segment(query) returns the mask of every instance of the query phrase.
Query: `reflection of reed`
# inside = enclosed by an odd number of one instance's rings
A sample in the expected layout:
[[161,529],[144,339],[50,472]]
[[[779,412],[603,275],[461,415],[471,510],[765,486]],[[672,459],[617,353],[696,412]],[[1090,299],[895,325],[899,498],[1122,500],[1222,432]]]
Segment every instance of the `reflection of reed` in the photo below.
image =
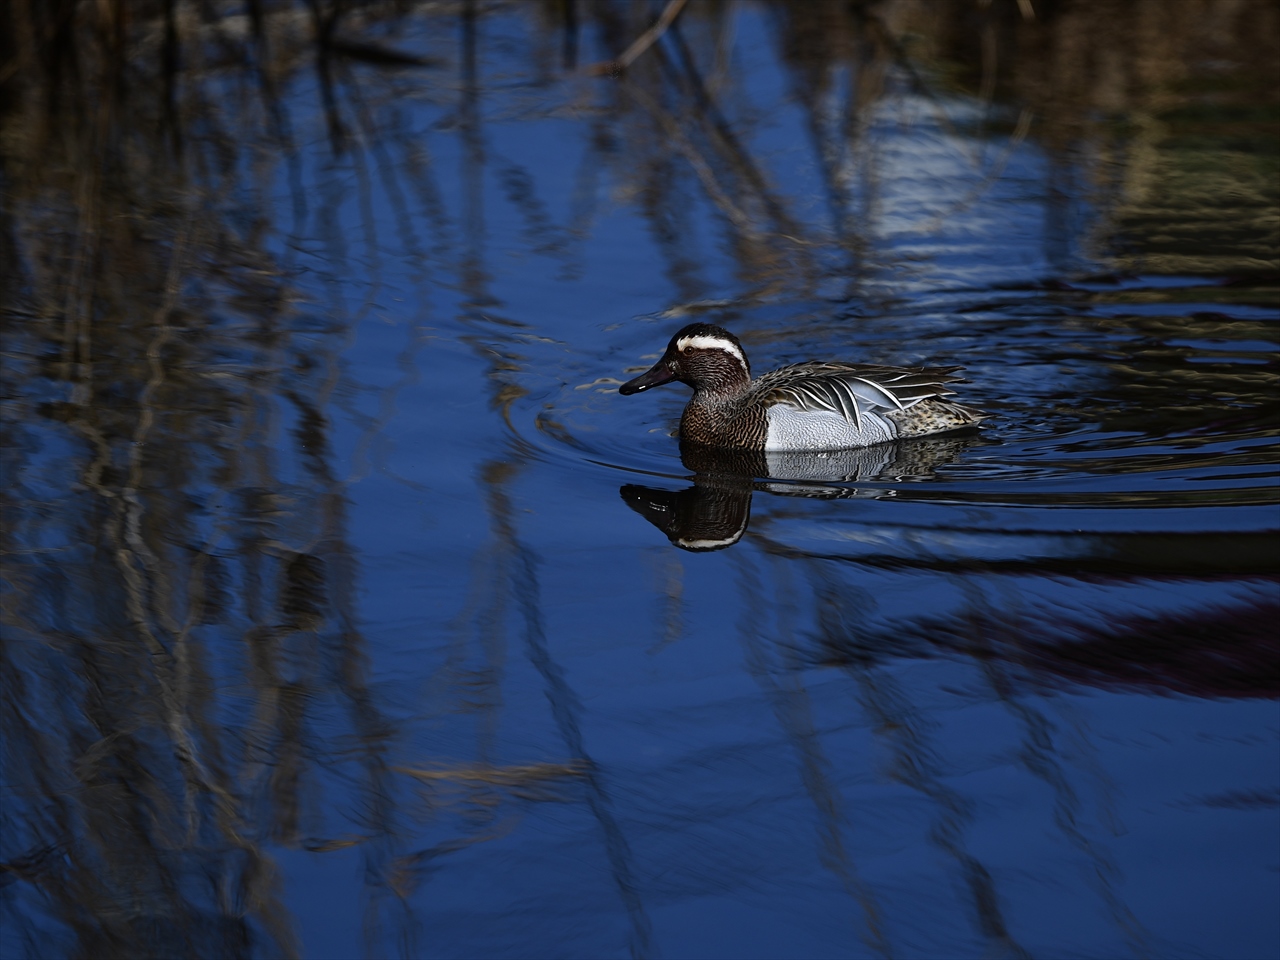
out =
[[[485,764],[437,770],[416,768],[406,771],[431,788],[433,796],[446,787],[463,790],[481,813],[468,826],[466,834],[410,855],[404,862],[426,863],[443,853],[498,836],[495,825],[504,795],[523,801],[574,800],[584,803],[598,827],[613,879],[630,924],[629,948],[633,956],[644,957],[654,954],[651,925],[641,896],[630,847],[616,817],[604,775],[591,758],[582,733],[583,708],[551,651],[541,606],[537,555],[519,539],[508,489],[519,467],[512,463],[490,463],[481,476],[487,491],[493,543],[490,549],[492,565],[476,566],[465,615],[474,617],[482,636],[483,662],[491,669],[477,682],[466,683],[460,667],[467,655],[462,635],[449,655],[448,676],[440,679],[435,688],[465,699],[466,708],[484,710],[479,752]],[[510,614],[518,615],[523,627],[526,656],[541,679],[553,721],[570,759],[567,763],[544,763],[499,767],[486,760],[494,745],[502,676],[491,672],[496,656],[505,656],[505,637]],[[561,791],[560,785],[577,789]]]
[[1004,919],[995,882],[986,866],[966,848],[964,834],[972,818],[972,804],[961,793],[944,783],[942,762],[931,741],[927,715],[912,703],[904,690],[887,673],[864,667],[849,667],[859,687],[861,705],[892,759],[886,771],[889,778],[926,798],[936,812],[928,833],[928,840],[952,862],[959,888],[967,893],[975,926],[995,956],[1030,957],[1029,953],[1012,938]]
[[[814,721],[808,693],[801,679],[802,666],[796,659],[795,635],[790,626],[795,610],[788,600],[790,569],[785,565],[771,565],[768,572],[783,577],[772,604],[766,603],[769,594],[751,562],[742,559],[739,566],[744,602],[740,631],[748,670],[761,686],[796,753],[802,783],[813,804],[817,820],[820,861],[861,911],[862,940],[878,955],[887,957],[893,954],[877,894],[861,876],[844,835],[848,820]],[[781,627],[776,643],[785,660],[782,664],[771,664],[762,632],[772,611]]]
[[[809,556],[792,548],[768,557],[770,586],[767,590],[748,554],[739,552],[749,666],[767,690],[804,763],[806,786],[822,815],[832,864],[843,863],[839,813],[801,688],[782,701],[787,678],[812,665],[842,666],[858,684],[859,702],[891,756],[887,776],[927,799],[935,812],[927,837],[953,864],[958,887],[966,891],[975,927],[999,955],[1026,956],[1003,917],[995,877],[964,842],[975,812],[971,802],[948,783],[948,763],[935,744],[928,712],[916,707],[891,672],[894,662],[944,656],[970,664],[988,699],[1006,711],[1019,742],[1017,766],[1049,789],[1051,822],[1067,846],[1077,854],[1080,870],[1126,943],[1140,956],[1150,951],[1153,938],[1124,901],[1120,871],[1097,829],[1115,831],[1111,777],[1091,759],[1096,749],[1068,705],[1032,692],[1050,683],[1085,683],[1153,690],[1164,688],[1200,696],[1274,696],[1275,663],[1274,606],[1261,591],[1250,604],[1157,618],[1131,617],[1108,629],[1073,622],[1056,611],[1018,600],[1018,586],[1003,573],[972,565],[963,577],[952,577],[965,602],[951,614],[913,620],[877,610],[876,600],[825,557]],[[787,624],[795,609],[808,606],[789,581],[798,561],[810,576],[815,633],[808,651]],[[771,645],[779,652],[774,663],[766,652]],[[987,591],[1003,595],[998,604]],[[1087,779],[1095,796],[1083,791]]]
[[[335,477],[326,411],[336,365],[296,344],[288,281],[253,231],[242,231],[229,196],[262,194],[269,169],[222,161],[277,135],[223,115],[208,101],[199,31],[168,4],[162,70],[135,56],[121,6],[68,8],[56,32],[30,23],[32,46],[52,54],[23,63],[5,103],[6,161],[5,247],[10,257],[6,343],[20,349],[6,371],[27,395],[50,397],[49,406],[5,425],[29,441],[64,450],[68,468],[53,490],[57,512],[43,510],[29,493],[6,518],[6,624],[24,643],[4,650],[3,675],[11,775],[5,844],[31,848],[13,859],[46,900],[14,914],[29,941],[49,919],[68,931],[67,953],[81,955],[232,956],[300,952],[263,839],[320,850],[335,846],[317,835],[316,706],[326,695],[347,706],[365,764],[369,835],[390,834],[389,789],[381,755],[388,731],[365,683],[342,481]],[[250,718],[227,720],[219,656],[241,651]],[[274,456],[284,397],[296,410],[299,476],[284,479]],[[20,468],[31,483],[44,468],[30,458]],[[261,74],[267,88],[281,78],[278,62]],[[181,42],[187,67],[178,81],[173,65]],[[230,357],[245,376],[224,375]],[[57,558],[37,547],[62,542]],[[18,4],[32,18],[50,10]],[[44,645],[44,664],[29,660]]]
[[[1016,684],[1003,658],[993,655],[996,643],[1015,648],[1024,640],[1022,625],[1012,615],[1018,606],[1006,604],[1000,630],[975,629],[970,636],[976,661],[993,694],[1023,730],[1023,744],[1019,759],[1030,775],[1042,781],[1052,792],[1054,822],[1068,843],[1080,853],[1087,879],[1105,905],[1117,929],[1137,956],[1149,955],[1150,936],[1121,897],[1117,888],[1122,877],[1108,850],[1088,835],[1083,823],[1083,803],[1069,776],[1055,727],[1046,714]],[[990,609],[991,603],[975,582],[962,583],[973,619],[991,620],[981,616],[981,612]]]
[[[618,139],[628,144],[625,152],[643,171],[645,192],[654,211],[678,209],[679,179],[666,157],[672,147],[687,164],[712,207],[720,213],[744,280],[761,289],[787,276],[812,277],[815,268],[807,251],[806,228],[797,220],[724,113],[704,79],[699,60],[714,59],[714,51],[696,51],[686,42],[679,20],[672,20],[653,47],[627,71],[617,89],[618,108],[638,106],[647,123],[614,123]],[[670,270],[678,285],[689,269],[673,258]],[[658,238],[664,237],[662,221],[654,221]],[[624,32],[621,23],[610,23],[614,33]]]
[[[492,543],[481,555],[486,562],[474,564],[468,599],[455,622],[455,639],[443,674],[432,686],[437,692],[463,696],[466,708],[481,713],[477,747],[483,765],[441,771],[417,768],[405,771],[437,792],[445,784],[463,788],[476,812],[461,835],[399,858],[396,870],[398,895],[407,900],[426,866],[440,856],[499,836],[505,829],[497,819],[503,805],[498,794],[529,802],[566,799],[556,787],[562,783],[580,785],[570,796],[585,803],[599,829],[610,871],[630,924],[629,950],[634,957],[653,955],[652,930],[635,877],[629,845],[613,812],[603,776],[587,752],[580,727],[583,708],[551,653],[541,608],[537,555],[518,538],[509,488],[526,460],[518,440],[507,459],[485,463],[479,478],[486,491]],[[508,418],[510,405],[524,393],[513,375],[522,368],[517,342],[510,333],[521,324],[496,318],[481,309],[501,306],[488,292],[482,183],[489,151],[480,117],[481,83],[478,69],[479,17],[475,4],[468,1],[462,16],[462,97],[458,112],[463,144],[463,231],[465,243],[460,275],[467,300],[469,333],[461,338],[489,363],[486,374],[492,407]],[[513,613],[523,622],[526,655],[542,680],[550,711],[570,760],[563,764],[532,764],[498,767],[493,764],[501,708],[508,621]],[[562,246],[521,168],[508,162],[504,176],[506,191],[525,218],[527,238],[544,252],[559,253]],[[466,624],[474,619],[481,655],[479,668],[467,672]]]
[[[184,280],[212,238],[191,234],[189,214],[153,215],[157,230],[170,231],[169,244],[152,246],[109,227],[111,218],[136,217],[118,172],[86,156],[75,202],[99,222],[73,227],[72,260],[96,262],[72,276],[66,327],[44,323],[22,337],[69,344],[69,402],[54,409],[85,445],[77,457],[81,487],[63,491],[63,507],[52,523],[23,504],[25,542],[62,535],[74,560],[53,566],[37,555],[23,563],[31,589],[17,595],[7,613],[29,640],[59,637],[51,675],[10,673],[5,694],[27,718],[16,730],[49,723],[68,737],[57,749],[24,736],[9,745],[34,771],[13,794],[13,837],[57,836],[63,855],[27,878],[44,892],[51,910],[77,937],[74,952],[101,956],[120,942],[161,956],[241,951],[259,929],[287,955],[298,951],[279,900],[270,863],[243,812],[239,786],[225,765],[220,731],[207,719],[209,689],[204,651],[191,638],[205,618],[204,574],[213,537],[197,552],[181,547],[183,537],[197,538],[202,521],[182,496],[180,473],[200,460],[175,399],[181,390],[207,388],[173,346],[175,325],[200,326],[183,295]],[[60,285],[57,251],[27,248],[25,264],[35,301]],[[97,272],[103,260],[145,277],[135,286],[112,289]],[[67,581],[85,600],[65,599],[52,614],[43,607],[50,579]],[[218,881],[199,893],[184,893],[196,863]],[[37,813],[56,795],[63,797],[53,824]],[[228,897],[242,902],[248,918],[237,921]],[[24,428],[57,434],[56,423]],[[72,144],[71,157],[98,143]]]
[[483,177],[485,170],[485,146],[479,123],[480,92],[477,69],[477,14],[475,0],[466,0],[462,10],[460,39],[462,95],[458,110],[459,125],[463,147],[459,176],[463,186],[461,219],[464,238],[464,255],[459,265],[462,286],[469,296],[468,309],[478,311],[494,303],[485,291],[489,277],[482,268],[484,236]]
[[673,552],[665,551],[656,556],[658,588],[662,604],[661,627],[661,637],[646,650],[651,656],[681,638],[685,629],[683,609],[684,601],[684,568],[677,556]]
[[[813,568],[818,614],[817,639],[823,662],[841,662],[858,683],[861,704],[894,758],[888,772],[893,779],[928,798],[938,812],[930,831],[930,840],[954,862],[961,888],[967,889],[977,928],[1000,955],[1029,956],[1012,937],[1001,912],[996,887],[989,870],[965,847],[964,832],[973,818],[972,805],[943,779],[945,764],[930,741],[929,722],[879,662],[904,655],[924,638],[905,628],[886,638],[868,614],[874,607],[867,595],[850,594],[849,588],[818,566]],[[959,620],[954,627],[967,633],[971,660],[993,694],[1024,732],[1019,760],[1030,775],[1048,785],[1054,797],[1053,820],[1067,842],[1081,854],[1086,874],[1122,935],[1138,955],[1146,954],[1148,936],[1117,892],[1118,871],[1104,846],[1088,836],[1083,823],[1083,802],[1069,775],[1053,723],[1011,677],[1007,665],[1016,664],[1023,638],[1020,624],[1010,623],[1007,608],[998,621],[987,617],[969,633]],[[966,581],[960,586],[981,608],[986,606],[974,582]],[[993,646],[1003,634],[1011,639],[1006,652]],[[1079,755],[1082,743],[1075,743],[1072,750]]]
[[[886,668],[895,661],[943,655],[970,663],[993,700],[1005,710],[1019,733],[1018,765],[1050,790],[1052,822],[1066,844],[1078,854],[1082,873],[1134,954],[1147,955],[1153,939],[1122,898],[1122,876],[1109,849],[1089,826],[1088,796],[1082,790],[1086,776],[1094,782],[1099,828],[1119,833],[1110,804],[1114,787],[1108,774],[1091,759],[1096,749],[1067,704],[1055,706],[1062,719],[1054,721],[1055,697],[1033,696],[1032,691],[1065,682],[1156,691],[1164,689],[1200,696],[1275,696],[1274,603],[1260,591],[1252,603],[1155,618],[1129,617],[1106,629],[1073,622],[1061,612],[1017,600],[1017,585],[978,566],[954,580],[965,603],[951,615],[884,622],[868,595],[855,591],[822,560],[809,560],[817,609],[816,649],[809,655],[813,662],[843,666],[859,683],[861,703],[894,755],[890,776],[930,799],[939,812],[929,839],[950,856],[970,896],[979,930],[1003,951],[1023,955],[1001,918],[992,876],[963,846],[964,828],[972,817],[970,804],[943,780],[944,760],[930,744],[927,716],[913,708]],[[998,603],[986,593],[1010,594]]]

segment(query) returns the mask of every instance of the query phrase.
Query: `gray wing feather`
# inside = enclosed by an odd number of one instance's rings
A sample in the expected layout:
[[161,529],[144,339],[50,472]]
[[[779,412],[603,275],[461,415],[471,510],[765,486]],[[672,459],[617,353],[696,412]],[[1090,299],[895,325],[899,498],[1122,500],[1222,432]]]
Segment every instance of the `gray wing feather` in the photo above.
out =
[[765,405],[784,403],[803,410],[832,412],[861,428],[861,413],[878,409],[888,411],[905,409],[924,399],[947,397],[955,392],[946,385],[962,381],[961,377],[953,375],[958,367],[932,368],[908,368],[877,365],[812,361],[784,367],[761,376],[751,388]]
[[904,405],[894,394],[891,390],[866,377],[853,377],[834,381],[846,385],[850,391],[874,405],[902,409]]
[[861,429],[861,409],[858,402],[859,396],[852,383],[847,381],[832,381],[831,387],[841,408],[840,412],[845,419],[854,423],[856,428]]

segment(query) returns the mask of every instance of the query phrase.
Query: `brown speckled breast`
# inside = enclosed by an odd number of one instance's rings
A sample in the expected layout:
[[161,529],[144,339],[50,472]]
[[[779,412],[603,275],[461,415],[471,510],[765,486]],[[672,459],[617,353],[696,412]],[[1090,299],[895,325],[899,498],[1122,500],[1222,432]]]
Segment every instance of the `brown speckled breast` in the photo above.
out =
[[684,440],[715,447],[730,447],[763,450],[767,435],[767,414],[764,404],[727,400],[717,400],[694,395],[686,407],[681,419],[680,436]]

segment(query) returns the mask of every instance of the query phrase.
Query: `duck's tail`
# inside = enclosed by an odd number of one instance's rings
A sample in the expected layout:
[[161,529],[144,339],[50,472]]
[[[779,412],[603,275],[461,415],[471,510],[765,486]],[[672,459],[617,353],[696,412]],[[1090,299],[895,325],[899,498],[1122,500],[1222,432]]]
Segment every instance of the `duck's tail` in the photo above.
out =
[[899,438],[908,438],[974,427],[990,415],[981,411],[942,398],[930,398],[912,405],[905,410],[889,412],[886,416],[897,424]]

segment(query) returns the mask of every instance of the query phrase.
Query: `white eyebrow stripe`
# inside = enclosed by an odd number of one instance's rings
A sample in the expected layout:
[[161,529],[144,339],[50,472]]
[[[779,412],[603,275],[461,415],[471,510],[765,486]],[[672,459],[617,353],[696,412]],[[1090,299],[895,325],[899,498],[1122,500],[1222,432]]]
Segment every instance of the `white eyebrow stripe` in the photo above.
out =
[[732,355],[745,365],[746,361],[740,349],[732,342],[718,337],[698,335],[682,338],[675,343],[678,350],[683,351],[689,348],[702,349],[719,349]]

